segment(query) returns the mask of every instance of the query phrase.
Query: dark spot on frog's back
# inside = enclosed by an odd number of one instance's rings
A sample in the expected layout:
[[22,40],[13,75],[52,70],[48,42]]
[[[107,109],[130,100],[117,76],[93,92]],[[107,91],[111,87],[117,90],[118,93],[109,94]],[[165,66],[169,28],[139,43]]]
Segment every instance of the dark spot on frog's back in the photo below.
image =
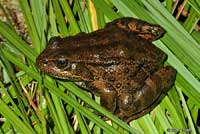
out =
[[93,93],[98,94],[100,98],[101,105],[118,116],[120,118],[126,121],[130,121],[143,115],[151,110],[156,102],[159,102],[162,98],[159,96],[164,96],[169,89],[173,86],[175,78],[176,72],[172,67],[163,67],[163,63],[167,58],[166,54],[152,44],[152,41],[156,39],[162,35],[164,30],[162,27],[132,18],[126,17],[125,18],[121,18],[107,24],[105,28],[89,33],[81,33],[74,36],[70,36],[65,38],[55,37],[50,40],[47,47],[37,59],[37,66],[44,72],[57,78],[66,79],[76,82],[84,82],[87,89]]

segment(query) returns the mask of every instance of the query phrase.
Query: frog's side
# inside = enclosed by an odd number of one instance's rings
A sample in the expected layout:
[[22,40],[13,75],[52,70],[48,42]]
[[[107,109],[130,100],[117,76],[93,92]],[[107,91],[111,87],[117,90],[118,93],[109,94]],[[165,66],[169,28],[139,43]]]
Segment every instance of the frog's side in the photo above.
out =
[[176,72],[171,66],[163,67],[163,63],[166,59],[167,55],[150,43],[164,33],[164,31],[160,26],[152,25],[142,21],[131,18],[121,18],[107,24],[104,29],[99,30],[88,34],[84,33],[81,33],[75,36],[64,38],[55,37],[51,39],[48,46],[37,59],[37,66],[44,72],[52,76],[63,79],[79,82],[85,82],[87,89],[100,96],[101,104],[102,105],[122,119],[128,121],[137,118],[151,110],[158,103],[171,87],[174,83]]

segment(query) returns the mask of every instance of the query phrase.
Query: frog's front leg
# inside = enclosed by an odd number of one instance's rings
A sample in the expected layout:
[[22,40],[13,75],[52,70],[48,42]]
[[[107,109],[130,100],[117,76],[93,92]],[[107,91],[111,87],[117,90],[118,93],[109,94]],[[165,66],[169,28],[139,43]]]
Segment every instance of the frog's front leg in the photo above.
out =
[[146,40],[148,40],[152,41],[157,39],[166,31],[163,28],[158,25],[148,23],[144,21],[129,17],[123,17],[125,18],[120,18],[115,20],[111,22],[106,25],[107,28],[117,28],[115,27],[122,29],[131,33],[131,32],[135,34],[136,34],[142,38]]
[[95,81],[87,83],[86,84],[87,88],[91,91],[95,93],[100,96],[100,104],[104,107],[109,111],[113,113],[114,112],[116,108],[117,94],[117,93],[111,84],[105,81],[97,80],[99,81]]

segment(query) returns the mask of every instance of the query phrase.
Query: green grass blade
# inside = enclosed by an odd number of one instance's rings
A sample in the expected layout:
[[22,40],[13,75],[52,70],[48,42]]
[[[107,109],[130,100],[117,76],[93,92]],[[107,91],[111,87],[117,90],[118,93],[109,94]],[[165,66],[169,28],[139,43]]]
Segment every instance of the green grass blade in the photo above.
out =
[[25,134],[29,133],[33,134],[37,133],[30,127],[32,126],[28,126],[23,123],[16,114],[12,113],[14,112],[12,111],[11,110],[7,105],[8,104],[5,104],[0,98],[0,104],[1,108],[0,109],[0,113],[7,119],[10,124],[14,125],[14,127],[18,128],[18,129],[21,133]]
[[14,46],[20,51],[26,55],[31,61],[35,61],[36,53],[33,51],[31,49],[26,43],[25,41],[24,41],[17,35],[15,31],[12,30],[14,29],[12,29],[7,25],[1,21],[0,22],[0,34],[5,38]]
[[58,27],[60,31],[63,35],[62,36],[64,37],[68,35],[69,35],[69,33],[66,27],[65,21],[63,16],[62,13],[61,7],[59,5],[59,1],[56,0],[52,0],[52,4],[55,11],[55,16],[60,16],[56,18],[58,25]]
[[20,0],[18,1],[22,10],[27,26],[28,26],[29,34],[33,43],[35,47],[35,49],[37,53],[37,54],[40,52],[39,48],[41,47],[37,47],[40,45],[40,40],[37,29],[36,30],[36,25],[32,15],[30,7],[27,0]]

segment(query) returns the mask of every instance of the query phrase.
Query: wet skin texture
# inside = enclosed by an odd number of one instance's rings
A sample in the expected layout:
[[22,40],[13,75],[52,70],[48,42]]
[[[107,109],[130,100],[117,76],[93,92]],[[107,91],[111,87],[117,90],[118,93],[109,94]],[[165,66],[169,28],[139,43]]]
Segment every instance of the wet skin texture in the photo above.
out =
[[66,38],[55,37],[51,38],[47,47],[37,59],[37,65],[41,70],[41,71],[57,78],[70,80],[76,82],[84,82],[87,89],[92,92],[100,96],[100,103],[108,110],[116,115],[123,120],[127,122],[139,117],[152,110],[157,105],[167,92],[173,85],[176,73],[175,69],[170,66],[163,67],[163,62],[167,59],[167,55],[159,49],[154,46],[151,42],[157,39],[164,33],[164,29],[157,25],[153,25],[133,18],[121,18],[109,23],[103,29],[90,33],[80,33],[75,36],[66,37]]

